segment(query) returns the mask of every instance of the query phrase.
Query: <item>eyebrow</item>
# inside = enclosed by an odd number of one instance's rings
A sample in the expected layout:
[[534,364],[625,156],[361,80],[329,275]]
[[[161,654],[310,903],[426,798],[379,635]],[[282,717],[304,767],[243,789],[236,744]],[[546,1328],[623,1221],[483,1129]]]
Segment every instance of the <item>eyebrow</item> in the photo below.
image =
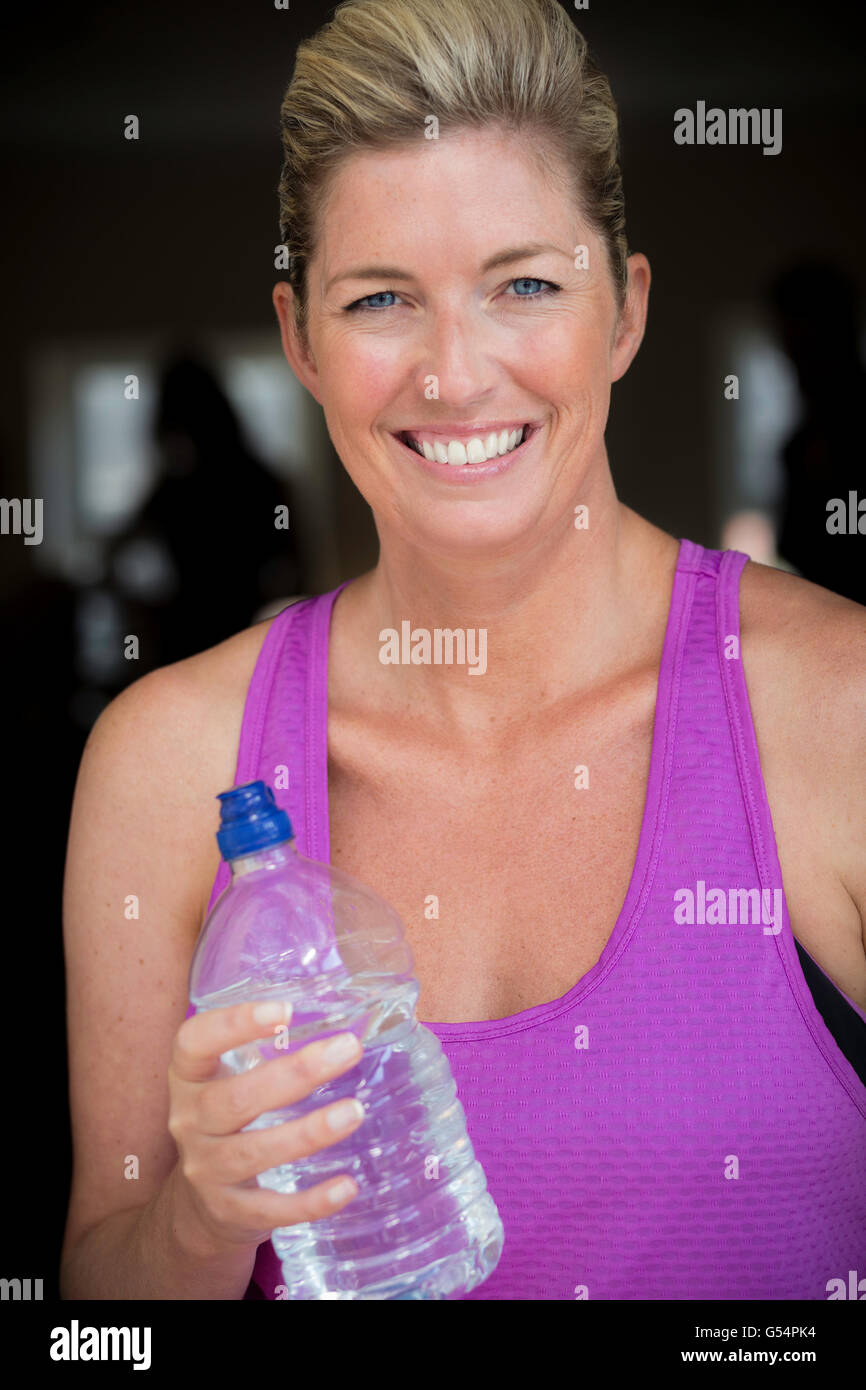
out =
[[[398,267],[383,265],[367,265],[350,269],[331,278],[325,288],[325,294],[337,283],[346,280],[386,279],[407,281],[415,278],[411,273]],[[565,255],[561,248],[550,243],[532,242],[520,247],[507,249],[497,253],[486,260],[481,268],[483,274],[495,268],[548,252]]]

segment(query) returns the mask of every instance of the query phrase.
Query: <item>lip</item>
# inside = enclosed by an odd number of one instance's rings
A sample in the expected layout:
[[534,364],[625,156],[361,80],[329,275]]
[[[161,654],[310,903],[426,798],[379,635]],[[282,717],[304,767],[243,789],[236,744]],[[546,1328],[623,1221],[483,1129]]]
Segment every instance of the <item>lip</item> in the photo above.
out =
[[526,425],[532,427],[537,423],[522,416],[514,419],[471,422],[445,422],[435,427],[426,425],[405,427],[399,433],[408,433],[447,440],[477,437],[483,437],[494,432],[498,434],[505,430],[510,432]]
[[[453,465],[427,459],[403,441],[397,433],[391,435],[401,454],[407,456],[434,478],[459,485],[468,485],[500,476],[522,460],[541,430],[535,422],[520,420],[510,428],[526,425],[527,433],[521,444],[508,454],[476,463]],[[408,431],[433,438],[455,438],[455,432],[422,429]],[[489,431],[479,427],[477,434],[482,435],[494,431],[495,425],[491,424]],[[460,432],[465,433],[465,424]],[[501,428],[508,428],[504,423]]]

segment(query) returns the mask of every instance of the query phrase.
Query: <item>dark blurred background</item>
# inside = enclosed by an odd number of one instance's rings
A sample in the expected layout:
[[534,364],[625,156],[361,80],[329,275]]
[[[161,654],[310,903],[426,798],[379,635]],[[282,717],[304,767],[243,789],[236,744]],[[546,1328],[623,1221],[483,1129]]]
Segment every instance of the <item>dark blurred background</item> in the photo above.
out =
[[[21,1143],[4,1146],[7,1192],[26,1190],[27,1229],[5,1223],[1,1277],[42,1277],[53,1298],[69,1170],[60,904],[66,833],[75,774],[88,728],[114,693],[150,669],[207,647],[299,596],[323,591],[375,564],[377,541],[368,509],[334,455],[320,412],[285,367],[270,299],[277,228],[278,110],[297,42],[328,18],[327,5],[152,0],[146,7],[42,4],[7,30],[0,101],[0,174],[5,195],[0,447],[3,499],[43,498],[42,541],[27,545],[20,527],[0,536],[4,735],[13,848],[6,936],[12,991],[42,998],[28,1024],[46,1040],[8,1087],[8,1121]],[[826,535],[827,500],[866,492],[855,412],[862,398],[864,19],[850,4],[731,0],[726,6],[626,2],[571,11],[611,81],[620,106],[629,245],[648,254],[654,272],[648,332],[635,364],[615,388],[607,440],[620,497],[667,531],[712,546],[733,546],[865,602],[862,535]],[[673,141],[674,111],[701,101],[722,107],[783,108],[783,151],[770,157],[754,146],[679,146]],[[140,139],[123,138],[128,114],[140,117]],[[127,655],[128,633],[139,635],[138,656]]]

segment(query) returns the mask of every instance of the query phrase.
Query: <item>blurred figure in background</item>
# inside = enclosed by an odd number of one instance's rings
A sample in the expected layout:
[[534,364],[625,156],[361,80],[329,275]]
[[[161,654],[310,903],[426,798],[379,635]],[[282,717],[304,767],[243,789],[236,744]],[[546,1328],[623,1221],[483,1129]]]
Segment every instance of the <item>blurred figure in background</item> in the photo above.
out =
[[723,526],[720,543],[723,549],[735,549],[741,551],[758,563],[781,568],[788,568],[776,551],[776,538],[773,523],[767,512],[759,509],[750,509],[734,513]]
[[140,638],[140,659],[129,663],[130,679],[208,648],[250,625],[264,606],[297,596],[304,590],[301,568],[291,529],[277,528],[277,507],[291,508],[287,490],[250,450],[233,407],[210,368],[193,355],[177,355],[163,370],[154,432],[161,454],[161,472],[154,491],[123,533],[114,539],[109,550],[109,587],[123,604],[123,630]]
[[783,348],[794,366],[803,405],[802,419],[781,452],[784,476],[777,547],[780,555],[810,581],[866,605],[866,537],[859,534],[834,534],[827,531],[828,502],[841,497],[847,510],[849,491],[855,491],[860,501],[866,496],[866,471],[862,459],[862,409],[865,373],[859,350],[860,321],[857,288],[849,276],[832,264],[816,261],[801,263],[780,275],[770,288],[770,298]]

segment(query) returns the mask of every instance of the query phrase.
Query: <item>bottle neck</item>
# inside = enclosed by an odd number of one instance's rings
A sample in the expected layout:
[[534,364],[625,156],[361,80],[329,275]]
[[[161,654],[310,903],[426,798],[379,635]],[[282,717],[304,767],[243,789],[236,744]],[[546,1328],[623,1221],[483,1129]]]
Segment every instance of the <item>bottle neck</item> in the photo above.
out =
[[252,872],[263,869],[276,868],[297,857],[297,851],[294,838],[261,849],[228,861],[233,880]]

